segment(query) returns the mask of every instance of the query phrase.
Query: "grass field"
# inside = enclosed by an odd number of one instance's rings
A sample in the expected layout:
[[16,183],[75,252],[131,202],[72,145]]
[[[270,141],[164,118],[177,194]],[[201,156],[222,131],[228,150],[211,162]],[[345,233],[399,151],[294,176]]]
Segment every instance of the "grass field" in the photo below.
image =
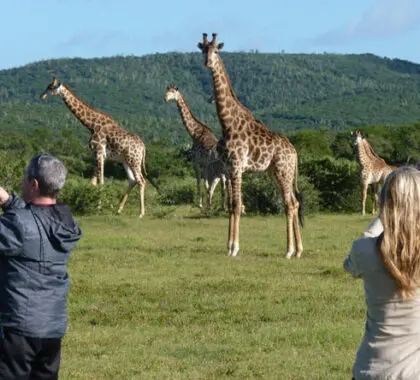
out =
[[237,258],[226,257],[227,217],[202,218],[198,210],[187,206],[147,216],[139,221],[134,215],[82,217],[77,218],[84,234],[70,261],[71,288],[69,298],[69,328],[63,343],[61,379],[350,379],[353,360],[363,332],[365,311],[362,282],[354,280],[342,268],[342,263],[354,239],[360,236],[372,218],[358,215],[318,215],[307,217],[303,234],[304,252],[301,260],[285,260],[285,220],[283,216],[244,216],[241,225],[241,250]]

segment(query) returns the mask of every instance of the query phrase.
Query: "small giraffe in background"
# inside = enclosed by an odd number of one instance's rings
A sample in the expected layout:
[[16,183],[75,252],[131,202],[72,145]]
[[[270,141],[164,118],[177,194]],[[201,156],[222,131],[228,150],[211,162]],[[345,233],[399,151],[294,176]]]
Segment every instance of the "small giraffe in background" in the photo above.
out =
[[388,165],[382,158],[377,155],[361,131],[357,130],[356,132],[351,132],[352,137],[355,139],[354,142],[357,147],[357,160],[361,167],[362,197],[362,215],[365,215],[365,208],[368,186],[372,184],[373,196],[373,201],[372,214],[376,213],[378,205],[378,185],[383,184],[387,176],[393,171],[397,169],[397,167]]
[[[223,43],[216,44],[216,34],[212,34],[212,41],[208,41],[207,34],[203,32],[203,41],[196,44],[205,57],[205,66],[211,70],[214,84],[214,97],[223,135],[218,144],[218,150],[220,157],[226,166],[228,174],[229,206],[228,254],[235,257],[239,250],[239,229],[242,200],[242,173],[247,172],[261,172],[266,170],[270,171],[283,197],[287,218],[287,250],[286,257],[290,259],[295,252],[296,243],[296,257],[300,257],[303,250],[299,225],[299,221],[303,226],[303,198],[299,193],[297,184],[298,174],[298,159],[296,150],[287,138],[272,132],[260,121],[254,119],[251,113],[245,106],[241,104],[232,87],[230,80],[222,62],[219,52],[223,47]],[[296,197],[293,189],[294,185],[296,189]]]
[[188,133],[193,140],[193,144],[191,149],[192,155],[192,162],[196,178],[198,193],[198,206],[202,209],[202,181],[203,179],[207,194],[207,207],[211,209],[212,200],[214,191],[218,183],[221,182],[221,189],[222,209],[225,210],[226,198],[226,178],[223,164],[218,158],[216,148],[218,140],[209,127],[195,117],[182,94],[176,86],[172,84],[168,86],[164,99],[167,102],[171,100],[176,100],[181,118]]
[[129,184],[127,189],[121,200],[118,212],[120,214],[133,187],[137,183],[139,187],[140,197],[140,218],[144,216],[145,211],[144,206],[144,200],[145,180],[142,171],[146,174],[145,169],[145,162],[146,148],[144,143],[140,137],[133,133],[127,131],[119,126],[117,122],[110,116],[100,111],[94,109],[78,98],[74,94],[67,85],[60,83],[55,76],[52,82],[40,96],[41,101],[45,99],[50,95],[61,97],[68,108],[84,126],[88,128],[91,133],[89,144],[90,149],[94,151],[96,160],[96,164],[95,175],[92,179],[92,183],[95,187],[98,183],[103,186],[104,180],[104,163],[106,158],[113,158],[122,161],[129,180]]

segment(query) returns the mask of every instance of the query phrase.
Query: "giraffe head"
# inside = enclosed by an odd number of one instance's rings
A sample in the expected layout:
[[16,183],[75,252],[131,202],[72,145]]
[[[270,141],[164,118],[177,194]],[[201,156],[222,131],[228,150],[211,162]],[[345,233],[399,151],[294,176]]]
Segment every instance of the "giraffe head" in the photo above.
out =
[[197,47],[201,50],[204,55],[205,59],[205,66],[209,68],[213,68],[217,60],[217,56],[219,51],[223,48],[224,44],[225,43],[221,43],[217,44],[216,41],[217,34],[215,33],[212,34],[212,39],[209,43],[206,33],[203,33],[203,42],[199,42],[197,43]]
[[173,99],[177,101],[180,97],[181,96],[179,91],[177,87],[173,84],[170,84],[167,89],[164,99],[166,102]]
[[354,145],[356,145],[356,146],[361,143],[361,142],[365,137],[364,133],[362,131],[358,130],[357,129],[354,133],[352,130],[351,135],[351,136],[354,140]]
[[43,100],[44,100],[50,95],[54,96],[61,95],[64,88],[62,84],[58,81],[56,77],[54,76],[52,81],[47,87],[44,92],[40,95],[40,99]]

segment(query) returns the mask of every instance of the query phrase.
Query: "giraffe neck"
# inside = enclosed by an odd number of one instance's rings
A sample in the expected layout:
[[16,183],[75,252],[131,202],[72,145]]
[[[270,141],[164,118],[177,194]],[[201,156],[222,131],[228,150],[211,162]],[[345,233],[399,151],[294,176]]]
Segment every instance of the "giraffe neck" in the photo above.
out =
[[63,85],[64,90],[62,91],[61,96],[64,102],[69,109],[83,125],[92,131],[101,126],[104,118],[111,119],[111,117],[99,111],[94,110],[84,102],[75,96],[74,94],[67,86]]
[[202,134],[203,127],[199,121],[195,117],[192,113],[188,105],[182,95],[180,95],[177,100],[177,104],[180,114],[182,120],[186,129],[190,136],[194,139],[198,137]]
[[363,167],[370,163],[374,161],[384,161],[376,154],[371,146],[368,142],[368,141],[364,139],[358,145],[358,152],[357,157],[359,162]]
[[[224,135],[234,128],[233,119],[232,115],[234,114],[239,117],[239,113],[244,113],[246,119],[253,118],[250,112],[246,107],[242,105],[234,92],[233,88],[226,70],[220,57],[221,56],[217,56],[216,61],[211,68],[214,85],[214,94],[218,116],[219,117]],[[235,107],[237,112],[232,112]]]

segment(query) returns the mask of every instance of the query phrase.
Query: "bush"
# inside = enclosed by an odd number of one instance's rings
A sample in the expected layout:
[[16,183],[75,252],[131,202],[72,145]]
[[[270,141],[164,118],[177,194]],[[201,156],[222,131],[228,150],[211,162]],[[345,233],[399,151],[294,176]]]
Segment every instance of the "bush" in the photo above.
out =
[[360,210],[361,197],[360,168],[357,162],[344,159],[335,159],[329,156],[318,158],[307,156],[301,156],[300,169],[308,178],[310,182],[319,192],[321,200],[321,210],[353,212]]
[[29,156],[27,157],[23,152],[19,151],[6,151],[0,150],[0,185],[10,192],[20,192],[20,185],[24,175],[25,170],[29,160]]
[[[119,190],[112,183],[106,182],[104,186],[95,186],[91,185],[90,181],[76,177],[69,177],[58,199],[58,202],[67,204],[75,214],[83,215],[88,214],[95,214],[99,212],[109,211],[115,209],[115,200],[120,198]],[[99,204],[102,204],[99,210]]]
[[150,178],[155,179],[172,176],[172,177],[185,178],[189,177],[193,175],[192,163],[183,154],[183,149],[175,149],[164,142],[160,143],[149,144],[147,147],[146,160],[147,173]]
[[[158,202],[163,205],[170,205],[193,204],[196,196],[196,185],[189,183],[180,183],[173,182],[167,187],[161,188],[158,197]],[[203,197],[205,200],[205,191],[203,187]]]
[[[262,214],[275,214],[284,213],[284,206],[283,199],[280,194],[274,181],[267,173],[252,173],[244,175],[244,178],[242,190],[243,194],[243,202],[247,213],[250,212]],[[318,192],[305,176],[300,175],[298,182],[299,191],[304,197],[304,213],[307,214],[319,211],[320,196]]]

